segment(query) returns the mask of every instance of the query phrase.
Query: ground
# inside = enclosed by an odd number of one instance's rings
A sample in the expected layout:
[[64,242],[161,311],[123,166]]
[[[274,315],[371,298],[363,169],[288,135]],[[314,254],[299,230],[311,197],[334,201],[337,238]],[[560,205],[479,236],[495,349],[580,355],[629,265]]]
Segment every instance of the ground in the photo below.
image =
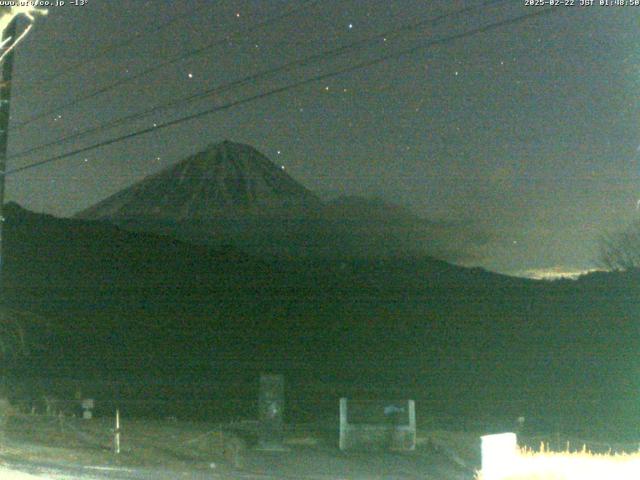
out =
[[120,455],[113,453],[113,425],[110,419],[83,420],[78,418],[52,417],[40,415],[14,415],[9,422],[0,453],[2,461],[0,476],[4,479],[19,480],[35,478],[62,479],[187,479],[310,479],[319,480],[342,479],[407,479],[472,480],[479,461],[478,435],[436,431],[419,433],[417,451],[408,453],[395,453],[380,451],[342,453],[337,448],[337,427],[329,425],[287,425],[283,451],[261,451],[256,447],[255,422],[237,422],[221,424],[190,423],[169,419],[164,421],[123,419]]

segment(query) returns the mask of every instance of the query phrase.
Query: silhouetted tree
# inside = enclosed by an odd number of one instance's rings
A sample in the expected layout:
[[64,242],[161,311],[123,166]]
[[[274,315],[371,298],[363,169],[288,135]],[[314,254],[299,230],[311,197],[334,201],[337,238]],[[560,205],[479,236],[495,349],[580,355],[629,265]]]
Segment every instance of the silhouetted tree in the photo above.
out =
[[5,437],[5,429],[8,419],[11,414],[12,410],[9,400],[9,393],[8,376],[10,373],[13,365],[28,354],[27,342],[25,340],[25,315],[2,306],[0,309],[0,441],[3,441]]
[[[35,342],[42,343],[42,336],[51,332],[51,325],[42,317],[33,313],[0,306],[0,397],[5,396],[9,387],[7,383],[9,377],[13,376],[13,370],[24,363],[30,356],[32,348],[38,346]],[[40,340],[36,339],[39,335]]]
[[636,220],[624,229],[616,232],[605,235],[600,239],[599,263],[604,267],[610,270],[629,270],[640,269],[640,220]]

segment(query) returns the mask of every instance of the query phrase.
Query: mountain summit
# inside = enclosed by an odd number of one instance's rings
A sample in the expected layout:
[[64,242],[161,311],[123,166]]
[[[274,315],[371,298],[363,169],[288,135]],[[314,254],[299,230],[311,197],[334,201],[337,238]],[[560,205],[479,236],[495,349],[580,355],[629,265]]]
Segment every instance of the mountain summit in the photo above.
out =
[[265,156],[251,146],[226,141],[210,146],[206,149],[115,194],[76,215],[77,218],[122,221],[134,219],[158,220],[164,222],[204,222],[226,218],[253,216],[264,217],[296,217],[321,208],[321,203],[317,196],[297,182]]
[[355,197],[342,197],[325,203],[315,194],[292,178],[281,168],[251,146],[224,141],[144,179],[77,214],[76,219],[107,221],[129,231],[168,235],[190,243],[219,246],[232,245],[247,253],[280,257],[332,258],[337,257],[377,258],[427,254],[451,261],[460,262],[474,258],[482,244],[478,235],[462,227],[422,219],[407,209],[384,201]]

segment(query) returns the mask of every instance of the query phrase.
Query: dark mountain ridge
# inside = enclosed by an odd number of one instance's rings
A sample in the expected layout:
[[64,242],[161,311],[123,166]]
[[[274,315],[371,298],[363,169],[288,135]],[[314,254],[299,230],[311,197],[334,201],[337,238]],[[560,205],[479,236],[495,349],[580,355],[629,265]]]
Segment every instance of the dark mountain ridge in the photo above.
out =
[[[255,258],[233,248],[217,249],[184,243],[171,238],[124,231],[108,223],[61,219],[27,212],[14,205],[7,206],[5,280],[7,301],[12,308],[37,312],[52,320],[50,336],[38,327],[30,333],[34,343],[44,345],[19,365],[25,375],[116,377],[150,375],[189,379],[230,374],[235,378],[254,377],[262,371],[284,372],[290,382],[321,382],[326,386],[347,385],[351,388],[393,388],[422,399],[426,396],[450,409],[481,408],[516,415],[518,410],[565,409],[578,398],[598,399],[597,412],[611,407],[621,419],[638,412],[632,387],[636,382],[640,285],[638,273],[600,273],[572,282],[548,282],[511,278],[477,269],[466,269],[426,257],[365,258],[335,261]],[[510,407],[496,399],[510,399]]]

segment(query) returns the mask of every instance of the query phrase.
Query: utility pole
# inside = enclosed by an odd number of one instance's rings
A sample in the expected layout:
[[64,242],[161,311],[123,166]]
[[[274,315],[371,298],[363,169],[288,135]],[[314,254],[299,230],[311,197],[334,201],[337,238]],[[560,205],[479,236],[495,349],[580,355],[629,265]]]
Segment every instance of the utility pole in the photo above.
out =
[[[2,78],[0,84],[0,309],[4,306],[6,301],[3,277],[2,273],[4,261],[2,250],[3,245],[4,203],[5,180],[6,174],[9,118],[10,110],[10,99],[14,54],[12,50],[5,58],[2,67]],[[2,430],[0,436],[4,436],[4,426],[6,422],[7,411],[6,407],[7,403],[7,368],[4,363],[0,369],[0,427]],[[15,18],[10,24],[2,33],[2,40],[9,38],[15,38],[16,32],[16,23]],[[0,315],[4,313],[0,311]]]
[[[0,85],[0,304],[5,303],[5,294],[3,274],[4,266],[4,256],[3,252],[4,240],[4,207],[5,185],[7,157],[8,143],[8,136],[10,109],[10,102],[14,57],[14,49],[5,58],[2,67],[2,77]],[[3,41],[8,38],[16,38],[16,18],[10,24],[4,31],[2,37]]]

